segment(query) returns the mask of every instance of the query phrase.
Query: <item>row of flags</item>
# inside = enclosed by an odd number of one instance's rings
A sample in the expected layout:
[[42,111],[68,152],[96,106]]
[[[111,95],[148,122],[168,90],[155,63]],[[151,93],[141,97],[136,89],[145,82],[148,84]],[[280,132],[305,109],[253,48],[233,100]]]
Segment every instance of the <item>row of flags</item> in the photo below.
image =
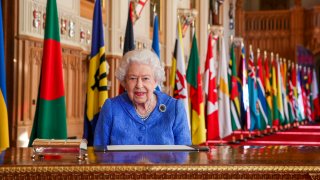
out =
[[[313,121],[320,116],[319,107],[319,97],[316,73],[314,69],[292,62],[283,60],[277,56],[275,60],[272,54],[270,61],[265,54],[264,60],[258,51],[256,61],[251,45],[249,51],[249,59],[246,60],[244,44],[241,44],[241,55],[239,61],[236,60],[235,51],[235,44],[232,43],[227,53],[224,38],[208,36],[208,42],[207,55],[205,65],[204,89],[202,89],[201,82],[202,79],[198,68],[199,56],[195,56],[196,40],[194,35],[186,77],[190,87],[188,88],[184,80],[184,60],[177,50],[182,47],[180,41],[179,33],[178,33],[172,66],[171,83],[174,93],[175,98],[184,100],[187,113],[191,114],[190,120],[191,124],[192,141],[194,145],[204,143],[209,140],[218,140],[230,135],[235,131],[252,131],[257,130],[261,131],[270,128],[281,128],[293,123],[305,120]],[[203,107],[204,102],[203,99],[202,90],[206,94],[205,111]],[[216,48],[219,40],[221,41],[221,51],[218,52]],[[219,59],[213,52],[220,54]],[[189,103],[189,99],[192,107],[188,108]],[[180,27],[179,22],[177,27],[179,32]],[[229,52],[229,61],[226,56]]]

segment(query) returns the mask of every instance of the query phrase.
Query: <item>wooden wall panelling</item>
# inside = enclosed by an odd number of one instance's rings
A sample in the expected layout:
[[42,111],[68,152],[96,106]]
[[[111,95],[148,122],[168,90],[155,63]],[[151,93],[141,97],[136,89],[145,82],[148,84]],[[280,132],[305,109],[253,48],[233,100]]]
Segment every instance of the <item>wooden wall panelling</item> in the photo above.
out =
[[239,37],[243,37],[245,30],[246,22],[244,18],[244,11],[243,6],[244,0],[238,0],[236,1],[235,18],[235,35]]
[[109,98],[112,97],[117,96],[119,93],[120,82],[118,80],[115,76],[115,71],[116,69],[119,65],[119,63],[122,57],[117,55],[107,55],[106,58],[109,65],[108,84],[109,88],[110,86],[109,93]]
[[80,100],[80,105],[84,107],[81,108],[80,106],[80,114],[83,114],[84,117],[85,111],[86,96],[87,88],[88,71],[89,65],[89,59],[88,59],[90,52],[82,52],[81,58],[81,62],[80,67],[81,65],[80,74],[81,72],[80,80],[80,84],[81,92],[84,94],[81,94],[81,99],[79,96]]
[[295,61],[297,60],[297,48],[296,50],[297,45],[302,45],[311,50],[316,55],[320,50],[320,6],[316,6],[311,9],[306,10],[301,7],[301,3],[296,3],[295,7],[289,10],[259,11],[251,11],[245,12],[243,9],[243,0],[238,0],[236,6],[236,35],[244,38],[246,49],[252,44],[255,52],[258,47],[261,51],[267,50],[269,54],[270,52],[279,53],[279,56],[288,59]]
[[20,53],[17,60],[18,66],[15,73],[17,77],[18,86],[15,92],[18,102],[16,107],[16,112],[18,112],[17,119],[17,146],[26,146],[26,141],[29,137],[31,130],[34,117],[34,113],[36,108],[37,97],[39,84],[39,78],[41,69],[42,49],[42,43],[36,41],[24,40],[19,40],[19,51]]
[[[20,36],[18,42],[17,66],[15,66],[15,80],[17,83],[14,94],[16,101],[14,108],[16,113],[17,131],[17,146],[26,146],[26,144],[31,132],[36,107],[40,77],[43,46],[43,40],[41,40],[30,37]],[[62,56],[64,79],[67,114],[67,119],[68,137],[82,138],[83,127],[84,111],[87,76],[87,63],[83,59],[87,58],[88,53],[79,48],[70,46],[62,46]]]
[[[249,49],[249,45],[251,44],[255,53],[258,47],[261,51],[267,50],[269,52],[279,53],[280,57],[294,58],[294,54],[289,52],[295,49],[290,46],[290,42],[292,41],[291,37],[290,20],[290,11],[284,10],[279,10],[277,11],[264,11],[246,12],[244,13],[245,25],[245,30],[243,33],[244,42],[247,50]],[[248,50],[246,55],[248,56]]]
[[[297,57],[296,55],[297,49],[297,45],[304,45],[304,29],[305,31],[304,24],[305,19],[304,16],[304,9],[300,6],[298,2],[297,1],[297,6],[290,10],[291,14],[291,20],[290,22],[291,28],[290,47],[291,53],[292,51],[290,58],[296,61],[297,61]],[[296,53],[293,53],[294,52]],[[295,57],[292,57],[293,56]]]
[[[88,19],[93,19],[94,2],[95,1],[85,0],[81,0],[80,3],[80,16]],[[103,23],[106,24],[106,9],[103,1],[101,1],[102,5],[102,15]]]
[[318,54],[320,51],[320,6],[317,6],[312,9],[308,10],[305,11],[305,17],[309,17],[304,19],[305,24],[305,41],[306,47],[310,49],[314,54]]
[[80,87],[81,85],[81,65],[80,67],[81,61],[81,50],[78,50],[64,47],[62,50],[63,67],[64,75],[65,93],[66,99],[67,117],[67,121],[68,137],[76,137],[81,138],[82,136],[83,128],[79,128],[83,125],[83,114],[79,114],[84,111],[80,109],[84,109],[84,104],[80,104],[80,99],[84,98],[82,90]]

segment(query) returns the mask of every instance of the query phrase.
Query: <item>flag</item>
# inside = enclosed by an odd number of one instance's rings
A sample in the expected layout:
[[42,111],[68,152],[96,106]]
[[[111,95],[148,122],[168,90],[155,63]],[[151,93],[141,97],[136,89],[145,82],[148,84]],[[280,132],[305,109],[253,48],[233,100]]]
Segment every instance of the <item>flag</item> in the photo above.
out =
[[173,91],[174,94],[175,83],[176,73],[177,54],[178,46],[178,39],[176,39],[174,47],[174,50],[172,60],[170,74],[170,87]]
[[300,83],[301,89],[302,99],[304,110],[304,117],[305,119],[303,120],[308,119],[308,115],[307,98],[307,89],[306,91],[307,85],[307,76],[305,75],[306,73],[305,68],[307,67],[303,66],[305,67],[301,67],[300,72]]
[[271,75],[269,67],[268,58],[267,60],[266,52],[265,55],[264,63],[265,73],[265,94],[267,105],[267,117],[268,123],[267,123],[271,128],[272,126],[272,110],[273,106],[272,101],[272,89],[270,79],[271,79]]
[[[130,1],[128,11],[127,25],[126,26],[125,38],[123,51],[123,55],[125,55],[127,52],[135,49],[134,40],[133,23],[132,18],[133,12],[132,7],[132,3],[134,2]],[[120,84],[119,90],[119,94],[123,93],[125,90],[123,86],[121,85]]]
[[305,119],[305,115],[304,110],[305,112],[304,108],[303,97],[301,85],[302,85],[301,79],[301,75],[300,70],[301,72],[301,65],[300,67],[297,63],[296,65],[297,82],[297,101],[296,110],[297,114],[296,116],[298,117],[298,121],[301,121]]
[[139,19],[143,9],[145,5],[148,1],[149,0],[138,0],[137,4],[136,4],[134,9],[134,13],[133,16],[134,14],[132,21],[133,23]]
[[2,19],[2,13],[1,0],[0,2],[0,150],[4,149],[8,147],[9,147],[9,136],[8,119],[7,102],[6,83],[6,72],[5,63],[4,44],[4,37]]
[[[5,161],[5,156],[7,151],[0,151],[0,165],[3,165]],[[1,16],[2,16],[2,15],[1,14]]]
[[307,75],[306,73],[307,79],[306,91],[307,97],[307,106],[308,120],[311,121],[313,120],[312,115],[313,104],[311,91],[312,91],[311,87],[312,83],[312,78],[313,74],[311,70],[310,71],[310,67],[308,67],[307,70]]
[[284,124],[288,124],[289,122],[289,112],[288,108],[287,93],[287,89],[286,87],[287,83],[286,79],[287,67],[286,60],[281,61],[281,59],[280,58],[280,63],[281,79],[281,84],[282,84],[281,88],[282,100],[283,105],[283,109],[284,117],[283,115],[284,120]]
[[262,63],[262,59],[260,55],[258,53],[257,64],[257,87],[258,101],[258,105],[260,117],[260,125],[261,125],[259,129],[262,130],[266,129],[267,123],[268,125],[267,109],[267,105],[265,91],[263,81],[266,77],[264,76]]
[[[158,24],[158,17],[156,13],[154,16],[153,34],[152,48],[155,53],[156,53],[160,61],[160,43],[159,39]],[[161,90],[161,87],[158,85],[156,88],[156,90]]]
[[285,123],[285,119],[283,106],[282,89],[283,91],[282,85],[283,87],[282,82],[282,77],[280,67],[280,63],[278,58],[277,57],[275,64],[276,62],[277,72],[276,74],[277,78],[277,109],[276,109],[278,112],[279,117],[279,121],[280,125],[284,125]]
[[35,115],[33,125],[32,132],[30,137],[29,146],[31,146],[35,138],[48,139],[67,139],[66,107],[64,89],[63,75],[62,66],[62,51],[60,43],[60,33],[57,9],[56,0],[48,0],[46,10],[46,20],[42,61],[40,81]]
[[229,87],[230,97],[230,102],[231,110],[230,108],[231,117],[231,121],[232,129],[233,131],[241,129],[240,118],[240,107],[238,87],[236,65],[236,61],[234,49],[235,44],[231,44],[230,53],[229,67],[228,76]]
[[313,111],[313,117],[314,121],[317,117],[320,117],[320,110],[319,97],[318,86],[316,72],[314,68],[313,70],[312,87],[311,86],[312,90],[312,99],[314,108]]
[[228,61],[226,56],[227,54],[224,39],[221,39],[222,43],[221,60],[220,58],[219,63],[218,88],[218,96],[219,98],[218,103],[219,111],[218,115],[219,117],[219,126],[220,138],[223,138],[231,134],[232,132],[231,120],[230,113],[230,99],[229,95],[228,78],[228,65],[227,67]]
[[204,103],[202,89],[202,77],[200,71],[200,61],[199,59],[197,43],[196,34],[194,33],[189,61],[187,69],[186,77],[187,81],[190,85],[190,89],[191,109],[191,120],[192,144],[197,145],[206,142],[206,131],[205,127],[204,110]]
[[183,50],[181,25],[179,20],[178,18],[177,27],[177,36],[175,48],[175,52],[174,57],[175,57],[175,61],[173,61],[173,65],[175,64],[175,66],[171,66],[175,73],[176,74],[173,74],[175,78],[174,81],[174,90],[173,97],[177,99],[181,99],[183,101],[186,113],[187,113],[187,117],[189,128],[191,128],[190,121],[189,109],[188,96],[187,86],[186,77],[186,72],[184,56]]
[[240,118],[241,127],[244,131],[244,129],[250,129],[250,118],[249,99],[249,94],[247,78],[247,72],[245,54],[245,50],[244,43],[241,43],[241,49],[240,64],[238,72],[239,72],[239,82],[238,86],[240,97],[240,111],[241,109]]
[[219,129],[218,110],[218,99],[216,83],[216,56],[213,55],[213,52],[215,52],[216,46],[216,40],[214,40],[213,45],[214,43],[214,47],[212,47],[212,37],[211,32],[208,37],[208,43],[206,60],[205,65],[205,82],[204,86],[206,95],[207,96],[206,100],[206,113],[207,135],[207,140],[213,140],[219,138]]
[[292,93],[293,102],[292,106],[293,104],[294,120],[297,121],[298,121],[298,112],[299,114],[298,107],[298,102],[297,85],[297,73],[296,66],[294,62],[292,62],[291,65],[291,75],[290,80],[292,83],[292,87],[293,95]]
[[135,8],[135,11],[138,16],[140,16],[143,9],[148,0],[139,0],[138,3]]
[[134,40],[134,33],[133,28],[132,15],[133,11],[132,10],[132,2],[131,0],[129,4],[128,15],[126,28],[125,37],[124,46],[123,55],[129,51],[135,49]]
[[89,147],[93,145],[95,127],[98,119],[100,110],[105,101],[108,97],[107,85],[108,83],[107,77],[109,70],[109,66],[106,60],[105,55],[104,35],[103,31],[103,27],[102,14],[101,9],[100,0],[96,0],[94,9],[92,31],[91,52],[90,56],[88,78],[87,85],[86,106],[84,122],[84,131],[83,138],[87,139]]
[[275,127],[279,126],[279,113],[277,109],[278,109],[277,96],[277,77],[276,72],[277,64],[275,60],[271,56],[271,82],[272,88],[271,86],[272,100],[272,122],[273,124],[271,125],[277,126]]
[[287,101],[288,110],[289,122],[292,123],[294,122],[295,118],[294,99],[294,89],[292,77],[292,70],[294,67],[292,63],[292,66],[290,60],[288,63],[288,67],[287,78],[288,82],[286,83],[287,89],[287,97],[288,103]]
[[254,57],[253,52],[251,46],[250,47],[249,53],[248,70],[248,83],[249,95],[250,113],[250,130],[260,129],[261,125],[260,124],[260,120],[259,112],[257,108],[258,98],[257,89],[256,76],[256,72],[254,62]]

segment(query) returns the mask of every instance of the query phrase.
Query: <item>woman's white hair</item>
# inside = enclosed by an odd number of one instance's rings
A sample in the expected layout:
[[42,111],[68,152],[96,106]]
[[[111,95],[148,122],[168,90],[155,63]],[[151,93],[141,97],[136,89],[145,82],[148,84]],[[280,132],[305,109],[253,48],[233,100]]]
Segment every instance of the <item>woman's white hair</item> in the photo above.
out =
[[130,63],[137,63],[142,64],[149,65],[154,73],[154,79],[160,86],[165,79],[165,72],[163,67],[161,66],[160,61],[158,57],[155,53],[150,50],[146,49],[141,49],[143,50],[133,50],[126,53],[123,57],[119,66],[115,72],[115,75],[118,80],[123,84],[125,83],[125,79]]

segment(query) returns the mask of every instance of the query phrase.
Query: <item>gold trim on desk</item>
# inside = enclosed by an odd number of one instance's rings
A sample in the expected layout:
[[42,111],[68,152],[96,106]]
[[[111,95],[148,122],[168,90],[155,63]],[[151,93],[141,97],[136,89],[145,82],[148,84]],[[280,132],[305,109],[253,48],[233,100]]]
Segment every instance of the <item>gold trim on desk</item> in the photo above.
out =
[[58,173],[60,177],[70,177],[105,178],[103,179],[112,178],[156,178],[206,178],[204,179],[213,178],[220,178],[227,179],[225,178],[242,179],[306,179],[304,178],[313,179],[320,179],[320,167],[316,166],[254,166],[256,165],[248,166],[210,166],[170,165],[165,165],[161,166],[157,165],[89,165],[70,166],[66,165],[64,166],[26,166],[4,167],[0,167],[0,178],[16,176],[27,178],[44,177],[42,176],[51,177],[55,177]]

